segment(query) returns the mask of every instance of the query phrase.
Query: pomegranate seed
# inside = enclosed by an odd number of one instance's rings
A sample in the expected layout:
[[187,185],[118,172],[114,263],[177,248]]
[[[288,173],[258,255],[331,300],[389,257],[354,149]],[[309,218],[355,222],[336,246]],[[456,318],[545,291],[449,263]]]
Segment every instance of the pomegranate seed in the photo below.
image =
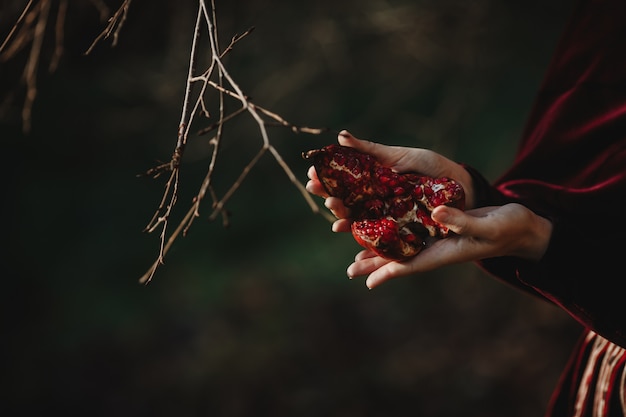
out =
[[329,145],[323,148],[302,153],[304,157],[312,160],[319,178],[329,195],[341,198],[346,206],[351,210],[353,219],[352,234],[358,243],[383,257],[394,260],[404,260],[414,256],[421,251],[424,245],[423,237],[427,235],[435,237],[446,237],[449,233],[448,229],[434,222],[430,216],[431,210],[438,205],[446,204],[463,209],[464,191],[458,183],[447,178],[432,178],[412,173],[399,174],[380,164],[374,157],[340,145]]

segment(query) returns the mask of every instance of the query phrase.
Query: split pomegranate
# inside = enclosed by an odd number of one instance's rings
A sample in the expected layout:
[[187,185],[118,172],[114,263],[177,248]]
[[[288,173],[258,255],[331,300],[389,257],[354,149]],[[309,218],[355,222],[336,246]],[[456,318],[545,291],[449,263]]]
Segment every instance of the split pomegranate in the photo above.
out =
[[303,158],[311,160],[321,182],[329,195],[340,198],[350,210],[352,219],[351,231],[356,241],[364,247],[387,259],[402,261],[417,255],[424,247],[427,238],[445,238],[450,234],[448,229],[432,220],[430,214],[435,207],[443,204],[464,209],[464,192],[460,184],[449,178],[434,178],[413,173],[398,173],[380,164],[375,157],[346,146],[332,144],[319,149],[311,150],[303,153]]

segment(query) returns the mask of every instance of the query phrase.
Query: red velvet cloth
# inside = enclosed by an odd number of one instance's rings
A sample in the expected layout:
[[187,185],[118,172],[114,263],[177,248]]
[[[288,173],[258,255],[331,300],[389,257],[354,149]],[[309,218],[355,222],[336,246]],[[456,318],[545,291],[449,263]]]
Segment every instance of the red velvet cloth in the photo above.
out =
[[476,180],[480,205],[500,204],[505,201],[517,201],[553,221],[554,230],[548,251],[539,263],[526,262],[516,258],[503,257],[483,260],[479,264],[490,273],[514,285],[539,294],[560,306],[586,327],[617,344],[626,347],[626,193],[626,0],[587,0],[578,3],[558,45],[529,117],[514,164],[494,183],[495,189],[487,189],[480,179]]
[[469,166],[468,171],[473,175],[479,206],[497,205],[512,201],[521,203],[553,222],[554,228],[548,250],[541,261],[534,263],[511,257],[485,259],[478,263],[487,271],[510,284],[551,301],[564,309],[586,329],[566,368],[549,405],[546,416],[626,416],[626,289],[626,132],[626,0],[587,0],[578,2],[556,50],[529,117],[514,164],[492,185]]

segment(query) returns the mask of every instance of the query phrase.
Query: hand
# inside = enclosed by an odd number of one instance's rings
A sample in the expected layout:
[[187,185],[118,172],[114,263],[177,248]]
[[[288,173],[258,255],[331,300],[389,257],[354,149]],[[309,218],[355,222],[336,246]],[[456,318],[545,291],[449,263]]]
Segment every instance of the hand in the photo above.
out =
[[[368,153],[377,158],[381,164],[401,173],[406,172],[413,172],[432,177],[449,177],[459,182],[464,189],[466,197],[466,208],[473,208],[473,193],[471,176],[461,165],[433,151],[426,149],[384,145],[379,143],[357,139],[346,130],[342,130],[338,135],[339,144],[352,147],[362,152]],[[314,194],[326,197],[327,196],[313,171],[309,170],[309,177],[313,182],[307,183],[307,189]]]
[[[471,176],[461,165],[433,151],[425,149],[383,145],[378,143],[357,139],[344,129],[338,136],[339,144],[352,147],[358,150],[372,155],[377,158],[380,163],[398,172],[415,172],[432,177],[449,177],[460,183],[465,192],[465,206],[468,210],[473,207],[473,192]],[[311,193],[325,198],[325,206],[339,219],[333,226],[333,231],[348,231],[350,223],[349,218],[349,211],[338,198],[328,196],[317,176],[314,167],[310,167],[308,171],[309,180],[306,185],[306,189]]]
[[444,239],[436,240],[416,256],[405,262],[391,261],[380,257],[368,250],[363,250],[356,255],[355,260],[347,269],[348,276],[352,277],[368,275],[366,285],[372,288],[393,278],[429,271],[447,265],[501,256],[514,256],[533,261],[539,261],[547,249],[552,231],[552,222],[537,215],[522,205],[515,203],[511,203],[503,206],[481,208],[465,211],[445,206],[436,207],[431,215],[434,220],[448,227],[454,234]]
[[[497,207],[485,207],[474,209],[473,190],[471,176],[462,166],[431,150],[384,145],[355,138],[346,131],[341,131],[337,139],[341,145],[350,146],[374,156],[383,164],[399,172],[416,172],[433,177],[449,177],[459,182],[465,190],[466,200],[466,211],[444,206],[436,208],[431,215],[434,220],[448,227],[454,233],[447,238],[431,240],[428,247],[415,257],[405,262],[391,261],[378,256],[370,250],[363,250],[356,255],[355,260],[347,269],[348,277],[367,276],[366,284],[370,289],[393,278],[429,271],[447,265],[500,256],[516,256],[527,260],[538,261],[546,251],[552,232],[552,223],[519,204],[513,203]],[[338,219],[332,226],[333,232],[350,232],[351,219],[349,209],[337,198],[328,196],[318,178],[314,168],[310,167],[306,187],[308,191],[325,199],[325,205]]]

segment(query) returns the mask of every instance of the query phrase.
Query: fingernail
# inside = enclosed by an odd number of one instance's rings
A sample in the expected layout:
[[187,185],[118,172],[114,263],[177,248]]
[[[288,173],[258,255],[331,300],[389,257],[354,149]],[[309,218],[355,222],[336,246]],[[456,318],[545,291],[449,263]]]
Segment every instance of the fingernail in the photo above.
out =
[[351,279],[355,276],[351,273],[352,265],[352,263],[346,270],[346,273],[349,279]]
[[433,216],[433,220],[434,220],[438,222],[446,222],[449,218],[450,217],[449,213],[445,210],[439,209],[435,214],[437,215]]

